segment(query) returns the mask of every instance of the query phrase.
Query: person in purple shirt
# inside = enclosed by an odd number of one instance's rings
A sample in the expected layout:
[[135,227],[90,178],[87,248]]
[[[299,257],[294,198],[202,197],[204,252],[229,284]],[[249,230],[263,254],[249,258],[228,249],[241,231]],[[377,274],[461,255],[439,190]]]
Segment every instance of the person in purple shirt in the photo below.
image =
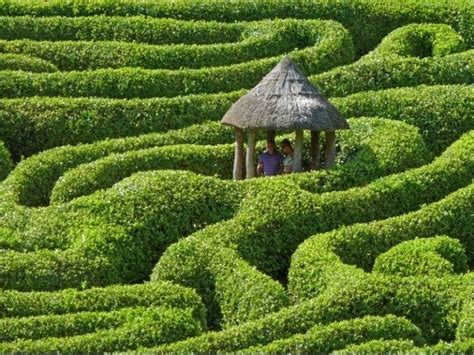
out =
[[276,145],[274,140],[267,140],[267,151],[260,155],[258,160],[257,171],[257,176],[273,176],[281,174],[283,170],[283,157],[276,149]]

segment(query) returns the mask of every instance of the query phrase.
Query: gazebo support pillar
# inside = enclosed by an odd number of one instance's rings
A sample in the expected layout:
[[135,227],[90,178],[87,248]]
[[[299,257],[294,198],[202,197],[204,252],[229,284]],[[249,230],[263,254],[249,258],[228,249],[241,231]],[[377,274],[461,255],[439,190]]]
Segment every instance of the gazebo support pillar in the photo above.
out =
[[303,143],[304,139],[303,130],[296,130],[295,133],[295,143],[293,161],[293,171],[296,172],[301,172],[302,170],[302,159]]
[[235,127],[235,151],[233,171],[233,180],[242,180],[243,178],[244,151],[244,136],[243,129]]
[[318,131],[311,130],[311,170],[318,170],[320,167],[320,132]]
[[330,131],[332,132],[325,132],[325,168],[327,169],[333,167],[335,163],[336,150],[335,141],[335,131]]
[[255,154],[256,138],[257,130],[255,129],[250,129],[248,135],[248,140],[246,156],[246,177],[247,179],[255,177]]

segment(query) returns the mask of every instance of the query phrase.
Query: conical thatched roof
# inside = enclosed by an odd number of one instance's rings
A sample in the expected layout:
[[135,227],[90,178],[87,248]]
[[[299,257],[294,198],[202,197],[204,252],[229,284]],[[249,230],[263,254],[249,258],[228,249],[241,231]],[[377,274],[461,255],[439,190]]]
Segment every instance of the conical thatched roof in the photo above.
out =
[[334,106],[313,87],[305,76],[288,57],[284,57],[276,67],[256,86],[248,93],[235,102],[222,119],[222,123],[245,129],[255,128],[281,130],[292,129],[290,130],[303,129],[322,131],[333,131],[339,129],[348,129],[349,125]]

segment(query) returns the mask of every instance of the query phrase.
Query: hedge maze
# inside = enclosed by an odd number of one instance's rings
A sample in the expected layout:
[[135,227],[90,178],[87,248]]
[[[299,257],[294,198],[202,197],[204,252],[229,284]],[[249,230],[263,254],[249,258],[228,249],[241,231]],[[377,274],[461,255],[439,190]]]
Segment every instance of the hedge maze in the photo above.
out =
[[[223,2],[211,0],[165,2],[120,0],[80,1],[0,0],[0,351],[81,352],[123,351],[192,352],[236,351],[251,352],[474,352],[474,51],[473,6],[470,1],[410,1],[354,0],[345,2],[309,0]],[[287,53],[349,121],[351,129],[338,135],[336,168],[238,182],[231,180],[234,152],[233,131],[218,122],[233,103],[260,80]],[[266,137],[260,132],[256,151],[263,152]],[[276,139],[292,138],[289,132],[280,132]],[[304,139],[309,152],[310,135]]]

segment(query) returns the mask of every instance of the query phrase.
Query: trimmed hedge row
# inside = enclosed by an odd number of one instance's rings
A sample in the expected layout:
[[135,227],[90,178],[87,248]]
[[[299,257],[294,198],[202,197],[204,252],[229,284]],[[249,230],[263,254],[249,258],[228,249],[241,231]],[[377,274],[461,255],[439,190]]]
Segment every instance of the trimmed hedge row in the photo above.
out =
[[289,275],[289,289],[294,298],[300,300],[309,299],[319,294],[334,283],[342,285],[354,275],[360,274],[361,270],[354,267],[355,265],[366,270],[370,270],[377,257],[399,243],[419,237],[428,238],[435,234],[443,233],[455,235],[463,245],[467,253],[469,260],[473,261],[473,241],[470,237],[474,222],[473,216],[467,212],[473,210],[473,194],[474,184],[453,194],[459,198],[446,198],[440,202],[425,207],[415,212],[385,220],[345,227],[320,235],[316,235],[302,243],[293,255]]
[[[155,313],[156,311],[160,312],[170,309],[181,311],[177,308],[169,308],[161,306],[155,307],[143,307],[125,308],[113,311],[101,312],[93,312],[87,311],[69,314],[59,315],[46,315],[30,317],[16,318],[8,318],[0,319],[0,340],[3,342],[12,342],[16,340],[15,346],[18,350],[22,348],[21,344],[31,344],[33,340],[48,338],[61,338],[93,333],[119,328],[127,326],[136,321],[140,321],[140,318],[150,316],[150,312]],[[19,342],[20,339],[30,339],[28,341]]]
[[[402,122],[378,119],[361,118],[356,120],[350,120],[351,130],[340,134],[338,141],[341,151],[338,155],[339,159],[344,158],[347,162],[336,170],[322,170],[302,175],[298,174],[278,177],[274,180],[290,179],[301,187],[314,191],[327,191],[350,187],[367,183],[375,178],[425,164],[430,160],[430,156],[417,129]],[[170,168],[188,170],[206,175],[216,174],[221,178],[231,178],[234,147],[232,145],[222,146],[177,146],[162,148],[155,148],[112,155],[87,164],[83,164],[66,172],[58,180],[51,193],[50,203],[69,201],[77,197],[89,194],[101,188],[107,188],[135,172],[143,170]],[[309,135],[306,143],[309,147]],[[245,182],[254,185],[254,181]]]
[[470,340],[474,346],[474,288],[471,283],[469,290],[468,288],[467,294],[466,301],[461,312],[459,323],[456,334],[456,340],[462,342],[466,342]]
[[11,151],[14,160],[19,160],[21,156],[28,156],[47,149],[69,144],[88,143],[109,138],[116,138],[182,128],[211,120],[216,121],[222,117],[230,106],[243,92],[236,92],[228,94],[206,95],[192,95],[184,97],[151,99],[145,100],[112,100],[96,98],[79,98],[75,99],[61,98],[36,98],[5,100],[0,100],[0,117],[1,137]]
[[241,38],[242,32],[245,28],[244,23],[225,23],[213,21],[181,21],[168,18],[158,19],[142,16],[100,16],[78,17],[63,17],[7,16],[0,18],[0,38],[9,40],[24,39],[51,41],[112,41],[135,42],[161,45],[172,44],[208,44],[232,42],[238,42]]
[[463,36],[470,47],[474,42],[474,34],[471,26],[473,14],[472,3],[467,0],[457,0],[448,2],[441,0],[409,0],[402,3],[396,0],[358,0],[344,3],[319,0],[301,0],[256,2],[252,0],[233,2],[225,2],[213,0],[158,2],[123,0],[119,2],[109,0],[94,1],[85,3],[79,0],[64,2],[59,0],[44,2],[40,0],[31,0],[19,2],[10,0],[1,0],[0,15],[7,16],[29,15],[36,16],[85,16],[98,15],[119,16],[142,15],[161,18],[216,20],[232,22],[239,20],[258,20],[268,18],[315,18],[332,19],[341,23],[352,33],[358,54],[366,53],[375,47],[387,33],[406,24],[432,22],[449,24]]
[[234,145],[222,145],[205,146],[193,145],[178,145],[138,150],[120,154],[115,154],[90,163],[84,164],[66,172],[57,182],[51,192],[50,203],[66,202],[80,196],[88,195],[99,189],[107,188],[136,172],[149,170],[164,169],[187,170],[204,175],[213,175],[223,179],[230,179],[232,175],[232,170],[234,155]]
[[0,342],[0,352],[56,352],[60,351],[71,352],[96,352],[133,350],[142,346],[154,346],[183,339],[192,336],[198,335],[202,330],[199,323],[192,316],[190,310],[183,309],[157,307],[147,309],[131,319],[127,319],[123,325],[113,329],[101,329],[91,333],[76,335],[69,334],[64,337],[49,337],[42,339],[21,339],[11,342]]
[[386,252],[379,255],[376,259],[373,268],[373,272],[392,275],[405,276],[429,275],[431,277],[441,277],[447,274],[458,273],[462,273],[468,270],[466,254],[462,245],[458,240],[445,236],[439,236],[439,237],[408,240],[397,245]]
[[[192,95],[184,97],[137,100],[111,100],[96,98],[44,98],[10,99],[0,100],[0,118],[1,136],[16,161],[22,156],[28,156],[43,150],[62,145],[92,142],[103,139],[176,129],[210,120],[219,120],[244,91],[226,94],[206,95]],[[438,154],[458,138],[460,134],[474,128],[474,107],[468,103],[474,102],[474,89],[470,86],[460,86],[454,85],[411,88],[390,89],[385,91],[360,93],[343,98],[331,99],[345,117],[376,116],[401,120],[420,128],[420,132],[431,150]]]
[[[153,270],[152,280],[166,280],[195,288],[202,297],[208,308],[213,296],[209,291],[214,282],[204,271],[209,260],[199,252],[199,242],[236,250],[242,258],[266,273],[278,279],[284,279],[288,270],[290,254],[306,238],[314,233],[330,230],[344,225],[381,219],[418,209],[421,204],[434,201],[471,182],[474,169],[474,163],[472,151],[474,134],[470,133],[464,136],[431,164],[402,173],[379,179],[364,187],[318,195],[295,189],[295,185],[289,180],[283,180],[277,183],[270,179],[254,188],[251,184],[247,185],[247,197],[243,201],[237,215],[232,219],[196,232],[193,236],[182,240],[168,247]],[[314,279],[309,285],[318,285]]]
[[433,346],[417,347],[414,345],[412,341],[406,340],[374,340],[366,343],[348,346],[344,350],[335,352],[334,354],[348,354],[346,353],[355,354],[353,353],[362,354],[371,353],[404,352],[428,354],[437,353],[450,353],[469,354],[474,352],[474,339],[468,339],[462,342],[456,341],[451,343],[441,342]]
[[373,90],[379,90],[397,87],[404,87],[417,86],[423,84],[429,85],[442,84],[474,84],[474,73],[472,69],[474,62],[474,50],[469,50],[464,52],[448,55],[444,57],[416,58],[405,58],[393,56],[379,57],[369,60],[361,60],[353,64],[336,68],[321,74],[310,76],[310,81],[319,88],[322,94],[329,97],[338,96],[345,96],[362,91]]
[[421,86],[414,88],[391,89],[380,91],[369,91],[331,100],[341,113],[347,117],[357,117],[377,114],[384,117],[401,120],[407,123],[418,127],[430,151],[438,155],[447,147],[459,138],[461,134],[474,129],[474,87],[453,85]]
[[[245,24],[240,41],[235,43],[200,45],[186,45],[182,44],[159,46],[146,44],[109,41],[54,41],[34,41],[28,40],[0,41],[0,52],[24,54],[45,59],[58,66],[59,70],[81,70],[105,68],[138,67],[149,69],[177,69],[225,66],[268,57],[278,56],[286,52],[314,46],[319,56],[326,51],[330,51],[327,55],[337,55],[337,53],[347,53],[345,63],[352,61],[353,53],[347,50],[343,52],[338,48],[341,44],[334,46],[328,46],[324,37],[329,37],[333,40],[347,44],[352,50],[352,44],[347,33],[343,31],[341,25],[330,21],[308,20],[275,20]],[[54,77],[46,80],[58,80]],[[319,46],[322,41],[323,45]]]
[[363,342],[372,339],[416,339],[418,343],[422,343],[421,331],[408,320],[390,315],[384,317],[370,316],[332,323],[328,325],[315,325],[304,334],[297,334],[285,339],[277,340],[269,344],[248,348],[242,352],[276,353],[274,352],[290,353],[299,352],[326,353],[350,344]]
[[[213,178],[177,171],[154,171],[140,173],[124,180],[110,189],[75,200],[69,204],[38,210],[25,217],[10,209],[13,221],[20,216],[29,245],[41,244],[51,250],[41,249],[30,252],[5,251],[0,257],[3,267],[0,273],[0,286],[6,289],[29,290],[54,290],[58,288],[107,285],[115,283],[131,283],[142,282],[162,253],[170,244],[208,225],[232,217],[242,197],[237,184]],[[20,233],[22,227],[16,226]]]
[[467,49],[463,39],[452,27],[444,24],[412,24],[398,28],[388,34],[376,48],[365,56],[360,59],[365,60],[369,58],[373,58],[389,56],[416,57],[422,58],[431,56],[438,57],[463,51]]
[[[283,28],[288,26],[289,36],[282,39],[282,48],[267,51],[272,57],[225,66],[195,69],[168,70],[164,69],[150,70],[134,68],[108,69],[81,72],[76,71],[57,73],[26,75],[20,72],[0,73],[0,91],[3,97],[48,96],[59,96],[72,97],[91,96],[116,98],[153,97],[171,97],[188,94],[227,92],[240,89],[253,87],[279,62],[281,55],[273,56],[285,50],[285,45],[297,39],[295,44],[304,48],[292,50],[289,54],[307,75],[325,71],[337,66],[350,63],[353,59],[353,47],[351,38],[346,29],[336,22],[312,20],[303,22],[281,22]],[[183,57],[195,62],[203,53],[186,53],[186,45],[184,46]],[[247,55],[243,54],[241,59],[246,59],[258,53],[253,44],[249,45]],[[222,45],[215,45],[216,51],[215,58],[223,58],[219,52]],[[191,47],[191,51],[198,51],[202,46]],[[181,65],[180,54],[176,60],[176,65]],[[106,57],[111,55],[108,50],[103,50]],[[237,58],[241,56],[230,51],[233,57]],[[85,60],[93,54],[84,53]],[[174,55],[176,51],[169,49],[170,55]],[[145,59],[149,60],[149,55],[145,53]],[[278,41],[271,41],[279,47]],[[33,48],[38,48],[33,41]],[[203,58],[203,65],[208,61]],[[125,44],[121,46],[138,46]],[[164,55],[163,62],[168,60]],[[42,53],[34,53],[42,57]],[[265,48],[265,42],[260,43]],[[57,45],[52,41],[51,46]],[[290,34],[296,32],[295,37]],[[271,22],[266,24],[272,26]],[[236,45],[226,45],[232,47]]]
[[21,322],[22,317],[47,316],[57,315],[78,314],[82,312],[108,312],[135,307],[142,307],[146,308],[153,307],[192,309],[194,318],[205,327],[205,317],[206,311],[199,296],[191,289],[167,282],[153,282],[137,285],[118,285],[101,288],[94,288],[83,290],[68,289],[55,292],[21,292],[9,290],[3,290],[0,294],[0,316],[3,321]]
[[51,63],[45,60],[38,58],[20,54],[8,54],[0,53],[0,71],[7,70],[17,71],[19,70],[23,71],[36,72],[55,72],[59,69]]
[[10,172],[12,168],[12,164],[10,152],[7,149],[2,141],[0,141],[0,181],[6,178]]
[[[436,279],[418,278],[368,277],[364,275],[359,278],[354,276],[351,283],[341,287],[329,289],[320,296],[281,310],[255,321],[251,321],[238,326],[228,328],[219,332],[209,332],[194,338],[154,348],[140,350],[158,352],[191,352],[235,351],[257,345],[264,345],[276,340],[307,332],[311,327],[319,323],[324,324],[369,315],[377,315],[398,314],[402,316],[410,315],[409,319],[418,317],[417,321],[425,322],[422,335],[429,334],[436,334],[440,325],[435,322],[430,322],[430,317],[452,313],[460,301],[462,290],[466,289],[466,282],[459,277],[453,277]],[[464,192],[459,191],[448,198],[455,198]],[[454,324],[450,323],[451,329]]]
[[154,133],[137,137],[111,139],[89,144],[61,147],[46,151],[22,161],[17,165],[13,173],[5,183],[0,186],[0,201],[3,206],[15,204],[30,206],[40,206],[49,204],[51,190],[56,182],[66,171],[75,167],[110,155],[123,153],[130,151],[177,144],[198,144],[213,145],[233,142],[233,134],[229,129],[216,122],[206,122],[206,123],[164,133]]

